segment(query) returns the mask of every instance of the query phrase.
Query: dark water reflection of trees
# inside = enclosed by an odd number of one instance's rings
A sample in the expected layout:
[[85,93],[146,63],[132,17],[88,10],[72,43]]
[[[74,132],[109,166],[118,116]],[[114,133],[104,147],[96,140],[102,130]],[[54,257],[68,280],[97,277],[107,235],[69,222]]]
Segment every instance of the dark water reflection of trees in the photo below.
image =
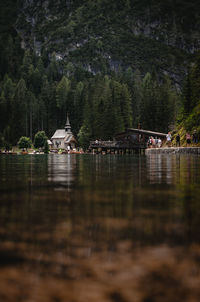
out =
[[[200,219],[200,157],[171,155],[131,156],[62,155],[6,156],[1,155],[0,160],[0,259],[0,297],[7,301],[140,301],[196,301],[199,293],[197,285],[200,281],[199,271],[200,247],[199,223]],[[10,282],[14,282],[15,286],[9,291]],[[141,284],[149,283],[145,290]],[[175,292],[179,291],[179,300]]]

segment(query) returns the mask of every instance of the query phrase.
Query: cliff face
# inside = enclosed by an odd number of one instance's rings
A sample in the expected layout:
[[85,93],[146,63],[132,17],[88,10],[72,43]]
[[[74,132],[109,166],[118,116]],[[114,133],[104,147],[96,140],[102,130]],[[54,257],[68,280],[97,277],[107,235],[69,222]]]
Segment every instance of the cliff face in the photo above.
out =
[[80,65],[89,71],[95,73],[99,71],[108,72],[111,70],[125,69],[130,66],[134,69],[140,69],[142,73],[154,70],[161,74],[169,74],[173,78],[175,82],[180,82],[184,75],[189,62],[191,62],[196,51],[200,50],[200,33],[198,29],[200,21],[200,4],[196,1],[187,2],[178,0],[174,1],[169,0],[163,1],[153,0],[149,1],[143,0],[121,0],[117,1],[111,0],[99,0],[95,1],[89,0],[82,1],[78,0],[61,0],[57,1],[51,0],[42,1],[34,0],[27,0],[22,1],[16,24],[16,28],[22,39],[22,47],[27,48],[33,48],[38,55],[46,52],[50,57],[55,52],[57,60],[63,60],[66,64],[71,63],[76,66]]

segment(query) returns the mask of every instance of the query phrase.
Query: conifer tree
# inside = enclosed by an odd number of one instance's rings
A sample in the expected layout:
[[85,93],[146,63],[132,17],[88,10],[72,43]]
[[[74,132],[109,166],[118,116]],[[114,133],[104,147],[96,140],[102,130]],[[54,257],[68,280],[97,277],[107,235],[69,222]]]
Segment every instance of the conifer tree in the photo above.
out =
[[41,90],[40,99],[42,103],[43,110],[42,113],[44,121],[44,128],[47,134],[48,135],[54,131],[57,127],[57,123],[56,122],[58,118],[57,117],[57,108],[55,98],[55,91],[54,86],[51,82],[50,84],[46,75],[44,75],[42,81],[42,85]]
[[155,126],[156,102],[155,104],[155,84],[150,73],[147,73],[144,78],[143,80],[142,89],[142,100],[140,110],[141,123],[143,128],[146,129],[154,130]]
[[185,118],[190,112],[191,114],[192,108],[192,83],[191,74],[191,70],[189,69],[187,74],[186,77],[183,88],[183,98],[182,96],[183,104],[183,110]]
[[159,131],[166,132],[169,130],[169,126],[171,126],[174,124],[175,116],[174,117],[175,112],[176,96],[174,91],[172,87],[170,79],[166,76],[162,84],[160,84],[159,91],[160,92],[158,96],[157,103],[157,104],[156,125],[155,130]]
[[83,114],[83,123],[78,133],[78,139],[79,143],[82,148],[87,149],[89,145],[90,140],[91,140],[94,138],[93,133],[93,114],[90,101],[92,100],[90,99],[89,99],[88,95],[86,95],[85,100],[85,102]]
[[118,81],[114,80],[113,80],[111,85],[112,89],[112,96],[113,114],[113,132],[114,134],[119,133],[125,130],[124,120],[123,117],[121,108],[121,104],[122,94],[121,85]]
[[73,96],[74,104],[74,130],[76,134],[80,128],[82,124],[83,117],[84,99],[84,83],[81,81],[77,83],[75,89]]
[[[61,80],[58,84],[56,90],[56,98],[57,106],[60,110],[60,112],[64,112],[64,114],[66,117],[66,113],[69,109],[70,105],[68,100],[71,84],[70,80],[64,76],[63,76]],[[62,115],[61,116],[62,118]]]
[[21,75],[27,83],[27,79],[29,72],[30,65],[32,64],[32,56],[30,52],[30,50],[26,50],[24,54],[23,61],[22,65],[20,69],[21,73]]
[[47,74],[49,81],[58,81],[60,78],[59,65],[56,59],[55,52],[52,57],[49,66],[48,64]]
[[107,76],[105,76],[103,80],[104,82],[103,92],[102,93],[104,97],[104,104],[103,123],[103,129],[102,129],[104,137],[106,140],[111,139],[113,138],[114,132],[114,122],[113,109],[112,98],[111,79]]
[[121,89],[121,97],[122,95],[121,102],[121,110],[123,118],[124,125],[125,129],[128,128],[132,127],[132,113],[131,102],[131,98],[130,93],[126,84],[122,84]]
[[[10,130],[11,128],[11,127],[14,115],[13,108],[13,102],[15,90],[15,85],[12,80],[8,75],[5,75],[2,85],[1,99],[3,112],[4,116],[2,117],[3,119],[3,128],[9,127]],[[12,136],[9,129],[9,139],[12,140]]]
[[[133,126],[136,127],[139,125],[137,124],[141,124],[142,118],[141,112],[142,96],[142,82],[141,75],[139,71],[140,70],[136,70],[133,75],[133,86],[131,90],[132,92],[132,105],[133,119],[132,117],[133,122]],[[143,128],[143,125],[142,126]]]
[[27,91],[26,84],[23,78],[21,78],[17,84],[15,91],[13,105],[13,113],[12,130],[12,134],[13,142],[16,143],[19,137],[26,134],[26,109],[27,95]]
[[191,86],[192,90],[191,99],[191,108],[193,109],[200,101],[200,51],[197,55],[197,57],[194,66],[192,67],[191,74]]
[[105,103],[105,97],[103,93],[104,85],[104,83],[102,79],[100,77],[95,84],[95,88],[92,93],[93,114],[94,116],[93,127],[93,131],[96,137],[101,138],[103,138],[104,126],[104,115],[105,107],[104,109]]

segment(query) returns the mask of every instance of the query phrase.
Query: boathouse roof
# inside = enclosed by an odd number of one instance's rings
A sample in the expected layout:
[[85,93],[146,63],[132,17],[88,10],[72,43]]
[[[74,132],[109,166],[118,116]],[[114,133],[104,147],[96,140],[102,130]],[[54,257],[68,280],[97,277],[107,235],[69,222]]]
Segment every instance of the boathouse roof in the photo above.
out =
[[133,128],[129,128],[124,132],[120,133],[116,135],[115,136],[115,137],[127,134],[128,133],[144,134],[148,136],[155,136],[162,137],[166,137],[167,134],[165,133],[157,132],[149,130],[139,129]]

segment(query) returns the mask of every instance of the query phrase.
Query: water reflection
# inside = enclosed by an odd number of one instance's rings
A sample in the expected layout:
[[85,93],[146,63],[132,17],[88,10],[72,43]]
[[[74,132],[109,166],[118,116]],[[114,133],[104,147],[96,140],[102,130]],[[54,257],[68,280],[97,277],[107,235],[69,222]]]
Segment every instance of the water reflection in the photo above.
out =
[[66,154],[68,155],[63,154],[65,155],[50,155],[48,158],[48,181],[53,182],[58,185],[55,189],[56,190],[62,190],[67,189],[69,192],[75,177],[74,173],[76,168],[77,162],[77,157],[74,155]]
[[199,160],[199,156],[181,155],[180,154],[174,155],[170,155],[152,154],[147,156],[147,160],[148,178],[151,184],[170,184],[191,183],[199,183],[200,178],[199,177],[199,167],[200,169]]
[[31,156],[0,156],[0,237],[1,241],[0,252],[0,297],[5,301],[30,301],[35,302],[64,301],[109,301],[143,302],[148,301],[159,302],[198,301],[199,291],[200,273],[198,269],[200,256],[200,235],[199,231],[200,211],[200,156],[174,155],[128,156],[112,155],[101,156],[93,155],[35,155]]

